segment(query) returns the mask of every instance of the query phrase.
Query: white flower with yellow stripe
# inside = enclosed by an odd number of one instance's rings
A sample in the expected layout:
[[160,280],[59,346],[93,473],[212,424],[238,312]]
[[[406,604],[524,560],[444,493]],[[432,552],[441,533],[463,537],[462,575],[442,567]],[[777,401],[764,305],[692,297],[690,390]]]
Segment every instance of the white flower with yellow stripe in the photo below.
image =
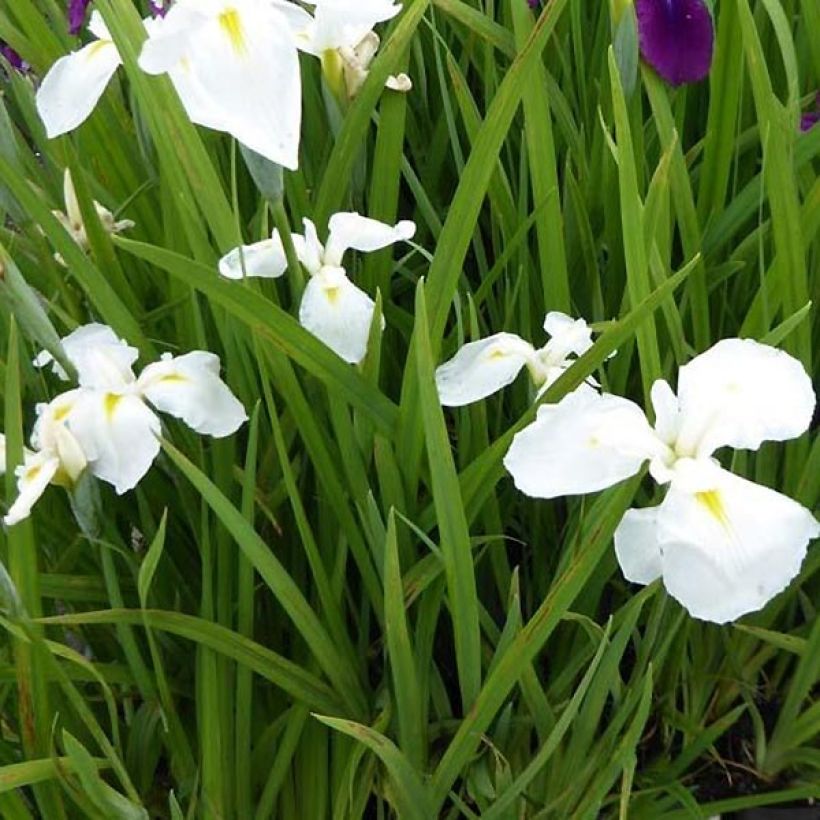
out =
[[660,577],[669,593],[697,618],[722,624],[761,608],[798,574],[810,541],[820,535],[820,525],[810,511],[788,497],[726,471],[712,455],[722,447],[755,450],[765,441],[783,441],[797,437],[808,429],[816,401],[810,379],[800,362],[786,353],[751,340],[729,339],[721,341],[680,369],[677,396],[666,381],[657,381],[650,392],[656,419],[652,428],[640,407],[626,399],[589,390],[572,393],[557,404],[540,406],[536,421],[516,435],[504,461],[519,490],[538,499],[597,492],[638,473],[647,460],[652,478],[669,488],[660,506],[628,510],[615,532],[615,551],[626,579],[645,585]]
[[460,348],[454,357],[437,368],[436,380],[440,401],[445,406],[463,406],[486,398],[514,381],[522,369],[527,368],[533,384],[540,395],[575,361],[573,357],[583,355],[592,345],[592,331],[583,319],[574,319],[558,311],[546,314],[543,330],[551,337],[540,350],[515,334],[503,332],[466,344]]
[[[371,297],[351,282],[343,265],[343,256],[349,250],[372,252],[412,238],[417,228],[412,221],[402,221],[393,226],[350,212],[336,213],[330,218],[327,243],[322,244],[313,221],[304,219],[304,235],[294,234],[292,238],[299,260],[311,277],[305,289],[299,309],[299,322],[347,362],[357,364],[364,359],[375,306]],[[232,250],[219,262],[219,273],[230,280],[248,277],[276,278],[283,275],[288,266],[281,237],[276,229],[270,239]]]
[[[117,337],[111,328],[100,324],[82,326],[62,340],[63,352],[77,372],[79,387],[38,408],[38,418],[23,465],[18,470],[18,496],[5,519],[8,525],[24,519],[49,483],[72,486],[86,468],[96,477],[113,485],[119,495],[135,487],[148,471],[160,450],[161,420],[155,411],[165,412],[183,421],[196,432],[222,438],[235,432],[247,418],[244,408],[220,377],[220,362],[216,355],[199,350],[177,357],[167,356],[145,367],[137,378],[132,369],[139,352]],[[48,353],[41,353],[34,361],[40,368],[49,364],[62,379],[67,375]]]

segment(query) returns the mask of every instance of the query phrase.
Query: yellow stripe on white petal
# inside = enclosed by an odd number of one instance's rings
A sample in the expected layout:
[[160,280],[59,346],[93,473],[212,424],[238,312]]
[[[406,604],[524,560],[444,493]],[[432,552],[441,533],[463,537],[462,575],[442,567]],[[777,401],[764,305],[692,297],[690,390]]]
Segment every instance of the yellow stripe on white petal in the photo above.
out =
[[119,52],[112,41],[104,39],[94,41],[81,49],[57,60],[46,75],[36,95],[36,106],[49,138],[53,138],[73,130],[85,121],[91,114],[121,62]]
[[532,497],[547,498],[590,493],[605,489],[637,473],[645,460],[654,456],[662,445],[655,436],[642,410],[631,401],[607,394],[601,395],[591,388],[582,386],[555,405],[542,405],[535,421],[517,434],[504,460],[505,467],[511,474],[518,489]]
[[287,261],[281,238],[276,230],[270,239],[233,249],[220,260],[218,268],[221,275],[227,278],[237,280],[245,277],[276,278],[281,277],[287,269]]
[[513,382],[525,365],[534,357],[535,351],[531,345],[516,335],[502,332],[486,338],[465,344],[454,357],[436,369],[436,383],[441,403],[446,406],[463,406],[487,397]]
[[7,526],[12,526],[29,517],[33,506],[42,495],[55,476],[60,466],[59,458],[48,452],[35,454],[27,458],[25,463],[16,469],[18,496],[12,504],[3,520]]
[[342,268],[326,268],[310,279],[304,292],[299,311],[300,323],[347,362],[357,364],[364,359],[367,349],[367,343],[375,307],[373,300],[349,280]]
[[192,121],[228,132],[245,145],[271,161],[291,169],[297,168],[301,109],[301,82],[296,41],[288,18],[272,4],[253,0],[216,0],[205,2],[186,2],[180,1],[170,11],[164,23],[149,31],[149,39],[140,58],[140,65],[150,73],[168,72]]
[[674,482],[665,500],[657,509],[658,540],[661,548],[664,584],[670,593],[696,618],[719,623],[728,622],[761,608],[786,587],[799,572],[809,541],[820,536],[820,525],[806,508],[786,496],[720,469],[715,469],[714,487],[693,494],[676,488]]
[[680,369],[678,381],[678,395],[681,425],[676,447],[682,455],[706,457],[722,446],[755,450],[765,441],[784,441],[801,435],[809,426],[816,400],[810,378],[799,361],[785,352],[749,339],[726,339],[718,343]]
[[138,379],[138,388],[144,397],[158,410],[180,419],[198,433],[219,437],[223,437],[234,433],[248,418],[243,406],[220,377],[220,360],[215,354],[202,351],[194,351],[182,356],[164,359],[145,368]]
[[70,417],[70,428],[87,457],[90,469],[95,476],[113,485],[117,493],[121,494],[135,487],[150,468],[160,449],[159,438],[161,427],[158,417],[144,402],[141,397],[133,393],[122,394],[93,390],[82,390]]

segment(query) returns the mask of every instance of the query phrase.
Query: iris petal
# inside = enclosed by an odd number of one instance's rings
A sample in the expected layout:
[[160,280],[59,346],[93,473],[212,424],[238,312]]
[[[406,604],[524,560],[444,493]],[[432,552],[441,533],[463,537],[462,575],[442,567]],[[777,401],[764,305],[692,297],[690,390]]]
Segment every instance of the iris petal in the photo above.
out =
[[673,85],[698,82],[708,74],[712,61],[714,42],[714,29],[712,17],[703,0],[637,0],[636,5],[640,47],[644,59],[668,82]]

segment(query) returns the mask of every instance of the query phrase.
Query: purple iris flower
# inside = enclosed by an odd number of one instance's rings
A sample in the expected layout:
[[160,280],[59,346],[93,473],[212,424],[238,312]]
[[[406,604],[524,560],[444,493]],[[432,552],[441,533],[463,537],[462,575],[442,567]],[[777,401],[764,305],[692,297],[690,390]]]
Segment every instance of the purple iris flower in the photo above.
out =
[[25,71],[27,67],[25,63],[16,51],[3,41],[0,41],[0,53],[12,67],[18,71]]
[[77,35],[84,26],[86,11],[92,0],[69,0],[68,14],[69,32],[72,35]]
[[817,93],[815,100],[815,110],[812,112],[807,112],[802,116],[800,126],[801,131],[805,132],[808,131],[820,122],[820,92]]
[[640,49],[643,57],[665,81],[673,85],[698,82],[707,75],[711,67],[714,44],[714,26],[710,12],[703,0],[636,0],[636,7]]
[[167,2],[163,2],[163,0],[159,0],[156,2],[153,0],[148,0],[148,7],[153,17],[165,17],[169,9]]

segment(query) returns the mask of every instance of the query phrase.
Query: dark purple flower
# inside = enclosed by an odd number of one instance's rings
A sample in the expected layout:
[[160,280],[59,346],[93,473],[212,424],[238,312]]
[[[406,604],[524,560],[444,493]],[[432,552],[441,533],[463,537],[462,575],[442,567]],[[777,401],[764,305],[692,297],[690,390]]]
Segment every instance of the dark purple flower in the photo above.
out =
[[69,34],[76,35],[80,32],[84,25],[86,12],[92,0],[69,0],[68,14],[69,30]]
[[540,0],[527,0],[528,4],[531,8],[536,9],[540,7]]
[[714,42],[714,29],[712,17],[703,0],[636,0],[636,5],[640,48],[643,58],[667,81],[674,86],[701,81],[708,73],[711,66]]
[[0,53],[13,68],[19,71],[25,71],[27,67],[26,65],[18,53],[3,41],[0,41]]
[[800,129],[804,132],[808,131],[820,122],[820,92],[817,93],[815,100],[815,108],[813,112],[807,112],[802,116],[800,124]]

